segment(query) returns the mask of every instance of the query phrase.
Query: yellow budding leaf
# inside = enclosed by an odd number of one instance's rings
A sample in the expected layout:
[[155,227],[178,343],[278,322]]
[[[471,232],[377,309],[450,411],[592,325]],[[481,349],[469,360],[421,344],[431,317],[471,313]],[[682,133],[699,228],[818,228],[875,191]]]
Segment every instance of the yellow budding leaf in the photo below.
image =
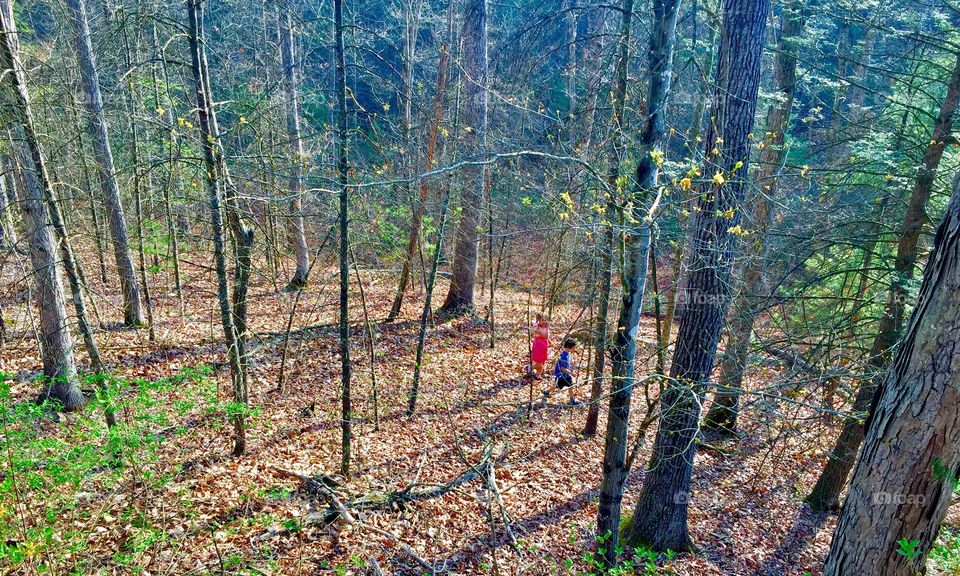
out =
[[686,177],[680,180],[680,188],[683,190],[690,190],[692,181],[690,177]]
[[739,224],[728,229],[728,232],[737,236],[742,237],[748,236],[751,233],[748,231],[743,229]]
[[725,183],[725,179],[721,172],[717,171],[712,178],[712,180],[713,184],[717,185],[721,185]]

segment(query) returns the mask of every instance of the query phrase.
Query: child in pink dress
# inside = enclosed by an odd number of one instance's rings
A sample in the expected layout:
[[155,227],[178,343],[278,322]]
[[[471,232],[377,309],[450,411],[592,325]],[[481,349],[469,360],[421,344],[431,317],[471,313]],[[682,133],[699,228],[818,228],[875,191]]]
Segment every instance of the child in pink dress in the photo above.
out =
[[544,369],[544,366],[548,359],[550,349],[552,344],[549,337],[549,320],[542,314],[537,314],[536,319],[536,326],[534,334],[531,352],[531,360],[533,372],[533,378],[541,381]]

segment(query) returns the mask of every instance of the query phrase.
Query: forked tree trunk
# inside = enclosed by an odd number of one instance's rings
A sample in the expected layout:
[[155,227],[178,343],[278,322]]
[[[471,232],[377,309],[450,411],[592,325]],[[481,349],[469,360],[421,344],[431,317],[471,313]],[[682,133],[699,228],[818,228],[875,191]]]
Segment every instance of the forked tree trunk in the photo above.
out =
[[[463,143],[466,154],[479,161],[486,152],[489,95],[487,91],[488,75],[487,38],[488,34],[487,17],[487,0],[469,0],[462,35],[464,67],[466,79],[466,100],[463,115]],[[452,313],[462,313],[474,310],[479,246],[478,226],[480,222],[480,212],[487,180],[485,165],[470,165],[463,169],[465,183],[461,197],[461,217],[457,231],[451,283],[442,310]]]
[[294,273],[287,286],[288,291],[302,289],[308,283],[309,259],[302,206],[303,184],[303,174],[305,161],[301,130],[300,87],[300,62],[298,62],[290,8],[286,6],[278,16],[285,95],[287,103],[286,118],[288,136],[290,140],[290,176],[288,180],[288,191],[290,195],[290,209],[291,239],[294,251],[296,264]]
[[341,361],[341,394],[342,398],[341,431],[341,460],[340,473],[348,477],[350,472],[352,441],[351,368],[350,362],[349,293],[349,207],[347,122],[343,8],[343,0],[334,0],[335,82],[335,93],[337,113],[337,179],[339,191],[339,231],[340,235],[339,250],[339,338]]
[[[204,159],[205,179],[210,201],[215,266],[217,277],[219,308],[231,372],[234,406],[231,417],[234,427],[234,454],[239,455],[245,452],[245,409],[247,404],[246,309],[246,297],[250,272],[250,264],[253,232],[242,219],[233,183],[230,179],[225,160],[210,87],[204,40],[202,0],[187,0],[187,10],[192,69],[194,80],[202,151]],[[236,262],[232,299],[229,290],[226,260],[227,247],[223,218],[224,210],[232,237]]]
[[938,229],[915,307],[897,355],[883,381],[859,462],[853,474],[850,490],[831,544],[824,571],[824,576],[912,576],[926,572],[926,561],[953,496],[960,469],[960,359],[956,352],[960,347],[960,177],[955,177],[952,203]]
[[93,136],[94,152],[99,165],[101,182],[121,288],[123,295],[124,323],[128,326],[138,326],[144,323],[139,291],[120,194],[119,184],[116,176],[109,132],[105,117],[99,79],[94,58],[85,0],[66,0],[73,19],[77,53],[85,92],[84,103],[89,116],[90,130]]
[[[647,112],[640,137],[638,159],[630,202],[632,212],[626,216],[626,235],[624,246],[622,278],[622,299],[616,334],[611,352],[612,374],[610,401],[607,422],[598,518],[598,537],[605,538],[603,560],[605,566],[614,567],[619,546],[619,525],[624,484],[628,470],[626,448],[633,384],[638,330],[647,275],[652,234],[651,221],[656,201],[651,202],[651,196],[656,193],[658,176],[663,153],[660,147],[664,136],[665,116],[671,88],[675,39],[680,0],[653,0],[653,21],[649,47],[650,79],[647,95]],[[617,84],[625,86],[631,16],[633,0],[626,0],[624,7]]]
[[[933,128],[933,132],[917,174],[901,229],[885,313],[882,317],[872,346],[868,362],[873,371],[880,371],[886,364],[902,330],[907,289],[915,271],[920,236],[924,227],[929,221],[926,210],[939,164],[951,134],[953,119],[960,100],[960,54],[958,54],[954,69],[948,83],[948,90]],[[806,501],[816,510],[838,510],[840,496],[864,436],[864,418],[869,409],[877,385],[869,379],[863,382],[854,399],[853,416],[846,419],[826,465]]]
[[797,43],[805,27],[806,10],[802,2],[795,2],[784,7],[774,69],[775,94],[766,115],[764,144],[753,179],[759,192],[752,204],[749,235],[744,247],[744,262],[737,285],[738,291],[732,303],[725,351],[720,364],[719,388],[703,427],[729,434],[735,432],[739,411],[739,404],[754,323],[762,307],[763,299],[759,293],[761,289],[765,238],[771,219],[771,203],[777,192],[778,180],[786,155],[785,135],[789,127],[791,110],[796,89]]
[[25,171],[33,175],[29,185],[22,188],[20,201],[27,242],[29,246],[40,319],[39,341],[44,374],[46,381],[39,400],[52,399],[58,401],[65,410],[75,410],[84,404],[84,398],[78,383],[74,358],[74,343],[69,330],[64,294],[57,264],[56,244],[45,199],[52,198],[52,186],[46,170],[44,154],[36,133],[25,76],[18,54],[18,41],[11,0],[4,0],[0,9],[0,65],[4,72],[3,90],[10,94],[11,107],[14,115],[15,151]]
[[713,116],[706,141],[707,163],[704,172],[706,179],[696,209],[695,235],[690,254],[689,276],[669,380],[660,398],[660,422],[647,475],[625,540],[632,545],[646,544],[655,550],[686,551],[692,548],[687,523],[690,486],[703,387],[711,372],[729,298],[729,284],[736,240],[733,230],[738,226],[746,183],[750,149],[749,135],[752,129],[760,80],[764,34],[769,7],[769,0],[730,0],[723,5],[723,32],[719,54]]

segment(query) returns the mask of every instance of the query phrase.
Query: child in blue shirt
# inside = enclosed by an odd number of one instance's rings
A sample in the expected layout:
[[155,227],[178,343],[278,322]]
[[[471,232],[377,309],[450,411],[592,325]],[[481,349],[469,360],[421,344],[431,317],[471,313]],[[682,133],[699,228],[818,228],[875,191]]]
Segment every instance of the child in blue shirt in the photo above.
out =
[[575,398],[573,384],[574,386],[574,374],[576,369],[572,363],[572,354],[575,350],[577,346],[576,340],[572,338],[567,338],[563,343],[563,349],[554,367],[554,375],[556,378],[555,386],[551,389],[544,391],[544,396],[549,397],[553,390],[558,390],[569,389],[569,396],[570,404],[576,406],[581,404]]

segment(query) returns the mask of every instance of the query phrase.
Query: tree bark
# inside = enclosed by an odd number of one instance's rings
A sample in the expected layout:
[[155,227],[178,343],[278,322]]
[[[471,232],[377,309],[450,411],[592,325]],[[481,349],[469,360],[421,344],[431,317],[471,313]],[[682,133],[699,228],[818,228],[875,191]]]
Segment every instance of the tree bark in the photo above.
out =
[[309,257],[302,206],[304,157],[304,150],[301,133],[300,89],[300,64],[297,60],[290,7],[281,8],[282,13],[278,15],[285,96],[287,101],[286,119],[291,155],[288,188],[290,199],[291,238],[294,251],[296,264],[294,273],[287,286],[288,291],[302,289],[308,283]]
[[[622,298],[616,335],[611,352],[612,376],[598,517],[598,538],[604,538],[603,564],[608,567],[615,566],[619,542],[619,528],[623,490],[627,472],[626,459],[627,435],[634,376],[637,335],[647,274],[652,233],[652,211],[650,197],[656,192],[658,176],[663,153],[660,147],[664,134],[665,114],[671,88],[675,39],[680,0],[653,0],[653,24],[649,47],[650,82],[648,87],[646,114],[641,134],[629,211],[625,216],[626,230],[621,281]],[[629,43],[633,1],[625,0],[624,5],[617,77],[617,92],[625,97],[629,56]]]
[[960,469],[960,389],[956,386],[960,375],[960,309],[960,178],[955,177],[952,203],[938,229],[917,302],[899,350],[883,382],[859,463],[854,473],[850,491],[831,544],[824,571],[825,576],[911,576],[925,572],[927,558],[952,499]]
[[732,303],[725,351],[720,364],[719,388],[703,427],[730,434],[736,430],[740,398],[754,323],[764,301],[760,294],[765,250],[765,237],[771,221],[771,203],[777,192],[779,175],[786,157],[785,137],[790,123],[790,117],[796,88],[797,42],[805,27],[806,11],[802,3],[795,2],[784,7],[781,17],[781,27],[774,67],[774,96],[766,114],[764,145],[753,180],[759,192],[752,204],[751,222],[754,227],[744,247],[744,262],[737,285],[738,291]]
[[707,178],[698,201],[684,308],[680,312],[679,332],[668,383],[660,399],[660,422],[647,475],[625,540],[632,545],[646,544],[655,550],[687,551],[692,548],[687,525],[689,494],[703,388],[711,372],[729,298],[729,283],[735,250],[735,230],[739,224],[750,151],[749,135],[753,125],[760,78],[764,35],[769,5],[768,0],[730,0],[723,5],[723,27],[716,80],[714,115],[706,140],[707,164],[704,174]]
[[[888,293],[887,303],[871,348],[868,364],[875,371],[881,370],[886,364],[902,330],[907,289],[915,270],[920,236],[929,219],[926,210],[939,164],[951,133],[954,115],[960,102],[960,54],[958,54],[948,85],[948,90],[933,128],[933,132],[914,183],[899,236],[892,280]],[[852,416],[846,419],[826,465],[806,501],[816,510],[838,510],[840,496],[864,436],[864,421],[876,392],[876,383],[869,379],[863,382],[855,397]]]
[[102,191],[107,212],[123,299],[124,323],[128,326],[138,326],[144,323],[140,297],[120,194],[119,184],[116,177],[108,127],[105,118],[99,79],[94,58],[85,0],[67,0],[75,29],[77,54],[85,91],[85,104],[89,117],[89,128],[93,135],[94,152],[99,166]]
[[[462,35],[465,74],[467,78],[462,140],[467,154],[479,161],[486,152],[489,95],[487,91],[488,75],[487,39],[488,35],[487,16],[487,0],[469,0]],[[475,306],[475,289],[477,274],[479,243],[478,226],[480,222],[480,212],[486,184],[486,168],[481,165],[469,165],[463,169],[465,182],[461,199],[461,218],[458,226],[451,283],[442,310],[451,313],[472,312]]]
[[334,0],[335,70],[335,94],[337,110],[337,178],[339,190],[339,230],[340,234],[339,255],[339,338],[341,361],[341,386],[342,404],[341,427],[341,474],[348,477],[350,472],[352,436],[351,375],[349,337],[349,228],[348,224],[349,206],[346,91],[343,28],[343,0]]
[[[233,454],[244,454],[246,444],[245,427],[245,410],[247,403],[246,302],[253,232],[241,218],[234,187],[227,169],[210,87],[203,26],[203,0],[187,0],[187,10],[192,69],[194,80],[202,151],[205,165],[205,179],[210,201],[215,267],[217,275],[218,301],[231,372],[234,406],[231,417],[235,433]],[[230,294],[226,262],[226,242],[223,217],[225,211],[231,233],[236,263],[232,299]]]
[[0,65],[3,69],[4,86],[10,94],[16,122],[13,126],[17,154],[25,172],[32,176],[21,190],[20,203],[33,272],[40,318],[39,336],[45,384],[39,400],[56,399],[67,412],[83,406],[84,398],[78,383],[74,358],[74,344],[68,325],[64,293],[57,265],[56,245],[45,198],[52,198],[52,186],[46,170],[44,154],[36,132],[24,71],[19,59],[19,47],[11,0],[4,0],[0,9]]

